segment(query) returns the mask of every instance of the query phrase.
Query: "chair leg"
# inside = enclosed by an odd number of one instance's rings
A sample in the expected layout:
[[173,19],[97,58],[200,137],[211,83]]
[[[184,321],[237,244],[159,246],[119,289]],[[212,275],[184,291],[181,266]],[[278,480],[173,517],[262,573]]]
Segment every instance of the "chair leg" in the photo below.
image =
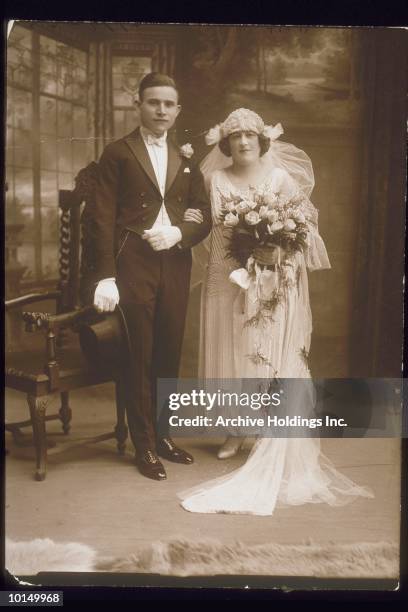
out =
[[72,417],[72,411],[69,405],[69,392],[61,392],[60,397],[61,395],[61,406],[59,412],[60,419],[62,423],[63,432],[66,435],[70,432],[70,424]]
[[49,400],[49,396],[44,396],[38,397],[28,394],[27,399],[29,406],[33,430],[33,438],[36,455],[36,467],[35,480],[42,481],[46,478],[47,458],[47,446],[45,420],[46,408]]
[[117,423],[115,429],[115,434],[117,441],[117,447],[119,454],[123,455],[125,453],[126,441],[128,434],[128,429],[126,423],[126,406],[125,401],[120,384],[116,384],[116,401],[117,419]]

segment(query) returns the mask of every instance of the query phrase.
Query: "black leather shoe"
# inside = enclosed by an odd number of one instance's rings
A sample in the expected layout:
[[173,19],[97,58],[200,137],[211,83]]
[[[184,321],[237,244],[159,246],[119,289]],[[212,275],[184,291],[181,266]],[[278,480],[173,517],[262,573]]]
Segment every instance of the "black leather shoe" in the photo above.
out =
[[166,472],[164,467],[158,458],[155,452],[148,450],[141,455],[136,455],[136,462],[139,470],[142,475],[148,478],[156,480],[165,480],[167,477]]
[[170,438],[162,438],[157,445],[157,452],[159,456],[172,462],[184,464],[192,464],[194,460],[193,456],[182,449],[176,446]]

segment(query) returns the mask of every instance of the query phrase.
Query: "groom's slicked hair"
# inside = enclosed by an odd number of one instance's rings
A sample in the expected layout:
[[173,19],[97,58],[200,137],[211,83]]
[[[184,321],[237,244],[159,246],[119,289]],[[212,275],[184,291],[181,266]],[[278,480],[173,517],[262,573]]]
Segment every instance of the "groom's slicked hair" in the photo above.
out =
[[143,93],[145,89],[152,87],[171,87],[179,94],[176,84],[173,78],[165,74],[157,72],[151,72],[144,77],[139,84],[139,88],[138,92],[139,96],[139,100],[142,101],[143,97]]

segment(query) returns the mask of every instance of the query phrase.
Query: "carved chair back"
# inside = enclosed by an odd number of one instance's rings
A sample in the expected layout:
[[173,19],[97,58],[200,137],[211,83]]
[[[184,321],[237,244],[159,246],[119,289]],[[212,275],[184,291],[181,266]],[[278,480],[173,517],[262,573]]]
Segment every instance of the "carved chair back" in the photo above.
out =
[[72,191],[66,190],[59,190],[59,206],[61,210],[60,223],[59,268],[59,289],[61,293],[61,298],[58,307],[58,312],[66,312],[91,304],[93,288],[95,283],[95,250],[93,245],[94,227],[94,217],[93,213],[96,176],[98,167],[96,162],[92,162],[80,171],[75,179],[75,187]]

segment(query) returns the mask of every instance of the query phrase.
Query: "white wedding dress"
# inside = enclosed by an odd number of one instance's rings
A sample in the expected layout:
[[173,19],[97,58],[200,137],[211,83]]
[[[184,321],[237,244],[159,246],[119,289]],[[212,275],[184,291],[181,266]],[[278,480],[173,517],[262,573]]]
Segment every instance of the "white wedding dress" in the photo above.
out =
[[[231,271],[238,267],[237,263],[225,258],[228,239],[221,219],[221,194],[244,193],[233,186],[224,170],[217,170],[211,178],[211,197],[213,221],[208,268],[203,287],[201,319],[200,362],[199,376],[203,378],[249,378],[269,379],[302,378],[310,381],[301,397],[294,397],[289,404],[291,414],[313,418],[315,404],[314,393],[306,358],[309,351],[312,327],[306,267],[312,270],[330,268],[326,250],[317,228],[317,211],[308,200],[307,220],[309,231],[309,243],[304,253],[298,253],[285,262],[285,278],[284,297],[275,309],[273,316],[258,326],[245,326],[244,322],[255,314],[258,307],[256,296],[264,291],[266,300],[272,288],[280,285],[279,277],[259,268],[250,288],[245,291],[228,279]],[[333,464],[321,453],[319,438],[280,438],[260,437],[256,441],[245,464],[227,475],[200,484],[180,494],[182,507],[191,512],[206,513],[239,513],[259,515],[272,515],[276,506],[323,502],[333,506],[345,504],[357,496],[373,497],[371,491],[354,483],[336,470]],[[263,189],[290,195],[296,188],[294,181],[285,170],[276,168],[262,185]],[[254,351],[263,358],[253,359]]]

